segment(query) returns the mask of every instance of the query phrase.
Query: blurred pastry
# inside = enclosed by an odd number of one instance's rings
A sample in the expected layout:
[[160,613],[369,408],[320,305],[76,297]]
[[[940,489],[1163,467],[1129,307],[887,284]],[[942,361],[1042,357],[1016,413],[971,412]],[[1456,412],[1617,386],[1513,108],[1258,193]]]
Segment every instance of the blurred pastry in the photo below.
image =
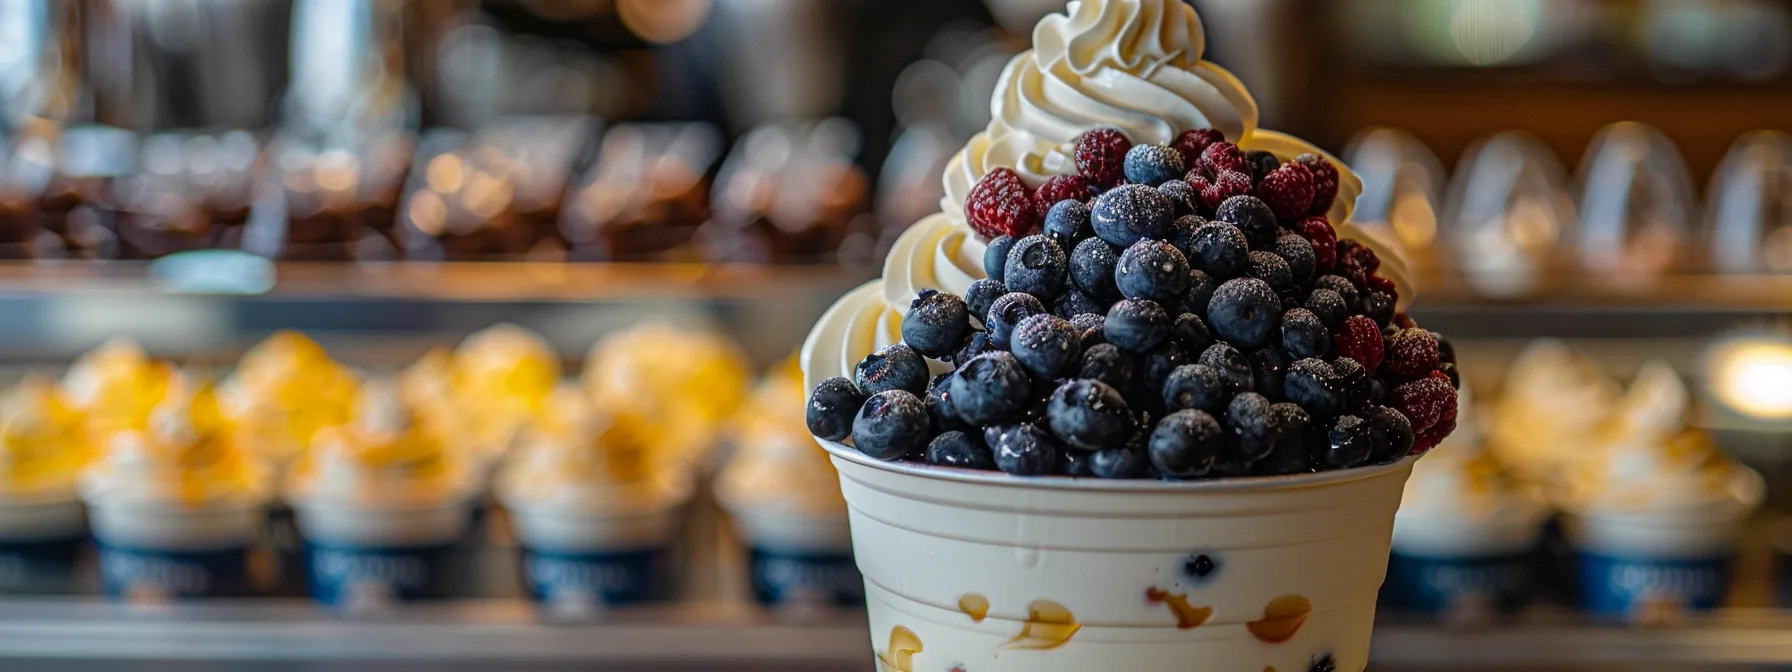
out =
[[710,183],[707,176],[720,151],[720,138],[716,128],[702,124],[639,124],[618,126],[606,133],[596,163],[567,193],[559,224],[574,259],[603,261],[656,259],[676,255],[689,245],[698,226],[709,218]]

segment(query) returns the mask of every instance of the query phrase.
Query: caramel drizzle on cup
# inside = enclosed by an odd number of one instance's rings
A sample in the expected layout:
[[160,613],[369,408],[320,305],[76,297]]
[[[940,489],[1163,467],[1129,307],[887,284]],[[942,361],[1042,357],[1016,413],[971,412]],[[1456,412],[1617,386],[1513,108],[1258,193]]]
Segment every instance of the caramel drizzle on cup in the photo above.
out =
[[1267,643],[1278,644],[1286,642],[1293,638],[1311,614],[1312,607],[1308,599],[1299,595],[1284,595],[1274,599],[1265,607],[1263,619],[1247,623],[1248,630],[1259,640]]
[[896,626],[891,630],[888,649],[878,654],[881,672],[914,672],[913,655],[924,650],[923,642],[912,630],[904,626]]
[[1057,602],[1040,599],[1029,604],[1029,616],[1020,633],[1001,648],[1009,649],[1049,650],[1057,648],[1067,643],[1081,627],[1070,610]]
[[1191,604],[1186,593],[1172,593],[1157,587],[1151,587],[1146,590],[1146,599],[1155,604],[1160,603],[1166,605],[1176,619],[1178,629],[1192,629],[1203,625],[1212,615],[1214,610],[1211,606],[1197,607]]
[[959,598],[958,603],[959,609],[975,622],[982,622],[987,616],[990,609],[990,603],[987,597],[977,593],[967,593]]

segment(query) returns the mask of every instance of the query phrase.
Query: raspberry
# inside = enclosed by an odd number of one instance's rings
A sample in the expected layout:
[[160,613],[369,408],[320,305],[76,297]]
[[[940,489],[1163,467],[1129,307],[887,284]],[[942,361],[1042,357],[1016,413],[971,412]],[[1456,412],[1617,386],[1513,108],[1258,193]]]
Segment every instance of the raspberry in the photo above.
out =
[[1446,420],[1441,421],[1424,431],[1416,434],[1414,446],[1410,454],[1416,455],[1425,453],[1439,445],[1453,432],[1457,425],[1457,418],[1453,417]]
[[1457,415],[1457,395],[1446,377],[1439,373],[1402,384],[1394,388],[1391,395],[1390,403],[1410,420],[1416,432],[1421,435],[1448,422],[1454,422]]
[[[1224,141],[1224,135],[1216,129],[1208,128],[1206,129],[1195,129],[1182,132],[1171,144],[1172,148],[1177,150],[1182,156],[1197,159],[1202,156],[1203,151],[1210,145]],[[1198,159],[1192,163],[1199,163]]]
[[[1394,315],[1392,322],[1394,325],[1402,329],[1411,329],[1419,327],[1416,322],[1408,313],[1400,312]],[[1432,336],[1439,341],[1440,361],[1442,360],[1441,354],[1443,347],[1442,340],[1437,338],[1437,334],[1433,331]]]
[[1386,293],[1397,296],[1398,294],[1397,288],[1392,280],[1375,275],[1371,275],[1366,278],[1366,285],[1369,289]]
[[1307,214],[1323,215],[1328,212],[1338,193],[1340,178],[1337,168],[1329,161],[1314,153],[1303,153],[1294,160],[1304,166],[1311,172],[1313,179],[1314,195]]
[[1396,332],[1388,343],[1382,368],[1383,375],[1403,382],[1427,376],[1439,366],[1439,345],[1437,340],[1427,329],[1407,328]]
[[1296,231],[1309,240],[1314,248],[1316,264],[1316,273],[1323,274],[1333,270],[1337,261],[1336,232],[1324,216],[1311,216],[1304,219],[1295,226]]
[[1346,319],[1334,337],[1334,344],[1338,354],[1353,359],[1370,371],[1378,370],[1384,354],[1382,335],[1380,328],[1373,319],[1358,314]]
[[1005,235],[1017,237],[1027,235],[1038,226],[1040,218],[1025,184],[1017,173],[1007,167],[998,167],[981,178],[968,197],[966,204],[966,217],[973,229],[986,240]]
[[1218,208],[1221,203],[1234,196],[1249,195],[1252,187],[1249,174],[1233,171],[1221,173],[1217,179],[1191,174],[1189,184],[1196,190],[1203,206],[1210,211]]
[[1210,177],[1221,175],[1227,172],[1240,172],[1248,179],[1251,174],[1251,166],[1247,155],[1235,145],[1221,140],[1210,145],[1202,151],[1198,168],[1202,174]]
[[1089,131],[1078,137],[1075,148],[1075,161],[1078,173],[1103,192],[1121,183],[1124,179],[1124,159],[1133,144],[1119,129],[1103,128]]
[[1336,246],[1339,267],[1343,270],[1344,275],[1360,287],[1368,287],[1368,279],[1379,267],[1379,259],[1372,250],[1354,240],[1346,239],[1339,241]]
[[1291,222],[1306,214],[1314,196],[1313,175],[1306,167],[1298,163],[1292,162],[1282,165],[1266,175],[1256,189],[1257,197],[1267,203],[1280,221]]
[[1034,192],[1033,199],[1037,213],[1042,221],[1053,205],[1063,200],[1075,200],[1083,203],[1097,195],[1097,191],[1086,179],[1079,175],[1057,175],[1049,179]]

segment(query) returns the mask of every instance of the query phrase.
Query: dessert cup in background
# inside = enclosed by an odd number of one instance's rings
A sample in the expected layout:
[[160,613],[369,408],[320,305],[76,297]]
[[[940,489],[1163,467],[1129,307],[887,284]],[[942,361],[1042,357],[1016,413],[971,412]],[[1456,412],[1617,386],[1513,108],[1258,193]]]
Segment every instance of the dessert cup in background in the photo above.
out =
[[80,420],[52,381],[31,375],[0,397],[0,594],[43,593],[66,593],[73,587],[80,553],[87,547],[87,522],[76,485],[80,471],[88,462],[91,451]]
[[1457,432],[1415,465],[1396,518],[1388,574],[1382,592],[1382,605],[1394,610],[1426,614],[1456,623],[1481,623],[1496,615],[1516,613],[1532,599],[1534,556],[1549,509],[1541,496],[1510,481],[1480,443],[1481,434],[1465,389],[1459,399],[1459,422]]
[[310,451],[294,467],[285,484],[285,495],[296,511],[299,529],[305,541],[310,593],[318,602],[348,611],[380,610],[401,602],[446,597],[457,579],[449,570],[448,553],[467,531],[474,488],[472,472],[464,457],[447,448],[442,437],[418,420],[414,411],[401,402],[394,381],[379,379],[369,382],[360,393],[360,404],[353,423],[320,431]]
[[459,420],[460,441],[477,464],[482,485],[519,439],[521,433],[540,412],[561,378],[561,363],[553,348],[539,335],[515,325],[499,324],[470,335],[455,350],[452,357],[452,384]]
[[1387,465],[1296,476],[1181,482],[1040,478],[876,461],[842,444],[824,443],[840,473],[859,567],[864,573],[873,645],[883,670],[1024,670],[1036,672],[1106,669],[1123,660],[1128,669],[1180,669],[1196,660],[1213,669],[1300,671],[1329,656],[1339,670],[1362,670],[1367,664],[1377,593],[1386,568],[1393,520],[1413,459]]
[[754,599],[767,606],[862,605],[865,585],[852,556],[852,541],[838,475],[825,452],[819,449],[804,425],[800,368],[792,360],[768,375],[736,417],[734,436],[735,452],[714,483],[717,499],[732,517],[734,528],[746,546],[748,578]]
[[507,511],[521,547],[522,579],[529,594],[547,611],[566,616],[665,597],[670,589],[674,561],[672,545],[680,530],[683,508],[693,489],[690,469],[655,458],[653,445],[643,440],[632,419],[604,414],[595,409],[583,390],[567,386],[553,395],[545,414],[497,476],[494,492]]
[[63,391],[72,406],[85,419],[86,431],[91,439],[102,442],[113,432],[121,430],[141,430],[147,428],[151,413],[170,393],[170,389],[181,376],[171,365],[151,359],[138,344],[126,337],[118,337],[85,354],[72,365],[61,381]]
[[632,431],[653,447],[651,458],[664,462],[663,468],[689,468],[704,463],[715,443],[718,434],[748,396],[751,374],[749,365],[739,346],[721,333],[706,329],[678,326],[666,321],[652,320],[600,338],[587,355],[581,381],[595,408],[609,416],[634,418]]
[[100,571],[106,593],[117,600],[154,603],[177,599],[248,595],[272,579],[270,566],[252,562],[253,548],[262,535],[271,488],[269,469],[225,438],[215,396],[210,387],[182,380],[174,383],[166,400],[152,412],[147,429],[112,431],[101,444],[102,454],[84,473],[80,485],[98,547]]
[[1671,621],[1686,612],[1722,607],[1729,591],[1742,523],[1762,503],[1766,489],[1761,475],[1722,454],[1707,435],[1686,425],[1691,396],[1670,365],[1656,360],[1643,366],[1605,430],[1606,440],[1568,470],[1555,495],[1566,515],[1566,532],[1577,553],[1580,607],[1591,615],[1642,622]]

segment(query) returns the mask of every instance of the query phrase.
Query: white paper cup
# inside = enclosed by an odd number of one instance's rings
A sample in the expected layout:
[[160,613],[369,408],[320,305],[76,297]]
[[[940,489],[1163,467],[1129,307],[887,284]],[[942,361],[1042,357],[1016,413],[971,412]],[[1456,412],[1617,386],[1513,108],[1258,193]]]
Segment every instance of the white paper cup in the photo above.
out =
[[72,585],[76,561],[86,544],[87,524],[83,505],[72,492],[65,496],[5,501],[0,499],[0,594],[11,593],[63,592]]
[[1003,474],[880,462],[842,445],[823,442],[839,470],[849,507],[855,555],[865,578],[872,642],[882,669],[1041,672],[1125,669],[1304,670],[1315,660],[1330,655],[1338,670],[1357,672],[1366,667],[1379,587],[1386,569],[1393,521],[1413,461],[1310,475],[1182,482],[1118,481],[1056,477],[1017,478]]
[[207,507],[154,504],[137,501],[89,501],[88,507],[93,533],[98,545],[101,574],[108,596],[131,602],[161,602],[174,599],[246,595],[267,577],[252,576],[250,549],[260,539],[266,517],[261,503],[223,502]]
[[470,504],[457,498],[432,506],[401,508],[360,507],[348,503],[320,501],[294,503],[300,533],[304,540],[309,593],[320,603],[351,611],[370,611],[388,608],[398,603],[447,597],[456,577],[450,576],[448,552],[464,535],[470,520]]
[[666,501],[627,510],[604,511],[513,499],[504,503],[522,550],[522,576],[526,589],[539,604],[551,611],[572,615],[665,597],[672,576],[670,548],[681,527],[685,503],[690,495],[690,481],[684,480]]
[[729,508],[737,533],[747,547],[749,580],[755,601],[771,606],[830,604],[844,607],[862,605],[864,598],[864,584],[853,558],[849,520],[844,511],[834,515],[805,513],[782,507],[743,507]]

